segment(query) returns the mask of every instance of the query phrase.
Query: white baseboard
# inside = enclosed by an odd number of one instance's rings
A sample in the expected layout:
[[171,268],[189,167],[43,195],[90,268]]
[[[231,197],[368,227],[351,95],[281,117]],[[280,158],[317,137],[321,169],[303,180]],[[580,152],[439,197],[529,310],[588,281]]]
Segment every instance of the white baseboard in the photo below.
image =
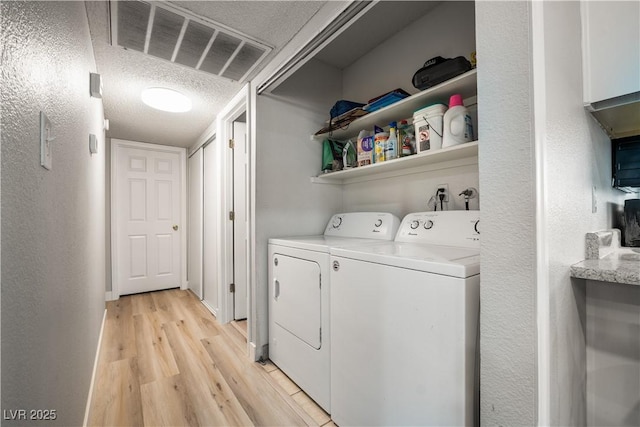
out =
[[217,310],[216,310],[208,303],[204,300],[201,300],[201,302],[217,319]]
[[105,301],[111,301],[119,299],[117,297],[116,299],[112,291],[107,291],[105,294]]
[[253,361],[258,361],[258,358],[256,352],[256,346],[254,342],[250,342],[249,345],[249,359]]
[[95,381],[98,365],[100,352],[103,336],[104,328],[106,320],[107,311],[105,308],[104,312],[98,342],[94,363],[94,365],[91,379],[87,402],[85,412],[83,427],[86,427],[88,424],[88,420],[90,408],[94,387]]

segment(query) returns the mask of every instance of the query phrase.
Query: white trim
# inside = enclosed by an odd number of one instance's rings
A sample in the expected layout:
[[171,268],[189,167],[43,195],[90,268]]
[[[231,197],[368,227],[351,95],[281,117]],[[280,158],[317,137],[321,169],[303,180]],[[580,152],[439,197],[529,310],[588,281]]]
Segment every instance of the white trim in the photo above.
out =
[[549,240],[547,222],[547,182],[545,174],[546,114],[546,83],[544,29],[544,2],[531,2],[532,75],[533,111],[536,200],[536,279],[537,341],[537,426],[551,426],[551,389],[550,380],[551,376],[550,331],[550,296],[548,244]]
[[260,358],[258,357],[257,356],[256,347],[255,343],[251,342],[249,342],[249,359],[255,361],[256,361]]
[[[249,83],[239,91],[218,116],[218,128],[221,135],[218,146],[220,179],[219,180],[219,194],[224,195],[221,203],[218,246],[221,250],[219,256],[219,279],[219,297],[220,305],[217,320],[223,324],[233,320],[233,298],[229,290],[229,285],[233,277],[233,223],[228,220],[228,212],[232,211],[233,201],[233,194],[232,157],[227,143],[232,133],[232,124],[239,116],[246,112],[248,124],[250,120],[249,113]],[[253,242],[249,238],[247,251],[251,253]],[[247,206],[249,212],[247,223],[251,223],[254,219],[250,216],[251,208]],[[250,262],[247,262],[247,270],[250,275]],[[247,182],[248,188],[248,195],[251,190],[251,185]],[[249,140],[247,146],[250,147],[251,141]],[[247,311],[249,317],[251,312]]]
[[[262,348],[265,338],[259,336],[259,329],[258,304],[261,308],[266,308],[267,304],[260,304],[257,298],[257,292],[256,237],[256,192],[257,160],[257,124],[255,120],[247,120],[247,131],[249,152],[248,156],[249,160],[249,213],[251,220],[249,223],[249,235],[248,241],[251,242],[249,254],[249,261],[250,269],[252,273],[249,278],[249,290],[248,294],[249,306],[247,324],[247,340],[250,346],[249,353],[251,357],[250,360],[257,361],[262,355],[262,350],[258,351],[258,344]],[[247,109],[247,118],[250,112],[252,116],[257,113],[257,98],[258,96],[256,87],[252,85],[250,89],[250,94],[249,105],[252,107]],[[264,321],[268,323],[268,318],[265,316]],[[268,344],[267,340],[264,344]]]
[[209,144],[213,142],[216,138],[217,125],[217,121],[215,119],[201,135],[196,143],[192,147],[188,149],[189,154],[188,155],[189,157],[193,155],[198,149],[206,147]]
[[83,424],[84,427],[88,426],[88,421],[93,393],[95,384],[95,380],[97,372],[99,360],[100,351],[102,344],[103,334],[106,321],[107,309],[105,309],[104,311],[97,347],[96,354],[94,360],[94,364],[86,406],[84,419]]
[[217,310],[212,307],[207,301],[203,299],[203,300],[200,301],[217,319]]
[[[117,162],[117,150],[121,148],[131,148],[160,151],[164,152],[177,153],[180,158],[180,182],[181,194],[180,225],[187,224],[187,178],[186,149],[181,147],[177,147],[111,138],[111,192],[110,196],[111,200],[111,258],[112,284],[111,297],[113,301],[120,297],[118,281],[117,260],[117,217],[116,213],[118,210],[116,194]],[[183,232],[181,234],[181,246],[180,287],[183,290],[187,289],[187,246],[186,226],[183,226]]]
[[105,291],[105,302],[108,301],[113,301],[119,299],[114,297],[112,292],[111,291],[107,291],[106,293]]

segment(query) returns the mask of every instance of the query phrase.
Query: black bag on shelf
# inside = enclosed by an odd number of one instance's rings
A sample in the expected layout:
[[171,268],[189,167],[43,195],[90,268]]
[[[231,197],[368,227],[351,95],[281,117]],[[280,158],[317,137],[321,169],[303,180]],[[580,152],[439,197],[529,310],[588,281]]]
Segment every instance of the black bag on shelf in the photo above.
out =
[[420,90],[424,90],[471,70],[471,63],[465,58],[461,56],[446,59],[440,56],[437,56],[425,62],[424,66],[417,71],[414,75],[412,81],[413,86]]

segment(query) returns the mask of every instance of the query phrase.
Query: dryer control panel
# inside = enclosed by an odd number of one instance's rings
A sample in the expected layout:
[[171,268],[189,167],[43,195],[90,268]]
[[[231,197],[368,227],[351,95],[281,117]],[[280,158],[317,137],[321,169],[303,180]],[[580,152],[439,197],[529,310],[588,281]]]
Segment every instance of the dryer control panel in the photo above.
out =
[[352,212],[348,213],[334,214],[328,223],[324,233],[325,236],[333,236],[355,238],[365,238],[385,240],[393,240],[396,235],[400,222],[399,218],[390,213],[366,212]]
[[480,211],[439,211],[437,212],[426,212],[412,213],[405,216],[396,235],[395,242],[408,242],[472,248],[478,248],[480,244]]

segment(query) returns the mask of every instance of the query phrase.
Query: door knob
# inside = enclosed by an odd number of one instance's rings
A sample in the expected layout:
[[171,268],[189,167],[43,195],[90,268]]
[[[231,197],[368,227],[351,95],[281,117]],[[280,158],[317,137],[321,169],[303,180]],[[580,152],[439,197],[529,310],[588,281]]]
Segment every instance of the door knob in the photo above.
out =
[[173,227],[172,227],[174,231],[176,231],[180,228],[179,227],[178,225],[173,225]]

